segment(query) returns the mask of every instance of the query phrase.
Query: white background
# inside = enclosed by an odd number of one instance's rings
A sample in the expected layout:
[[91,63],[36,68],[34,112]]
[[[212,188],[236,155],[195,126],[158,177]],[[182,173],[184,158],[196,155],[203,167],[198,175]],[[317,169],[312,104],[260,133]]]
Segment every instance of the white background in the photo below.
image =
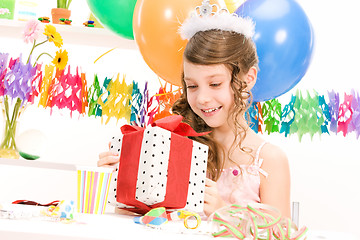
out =
[[[290,161],[292,181],[292,201],[300,201],[300,226],[305,225],[312,229],[351,232],[360,237],[357,227],[358,223],[360,196],[359,189],[360,177],[358,173],[360,165],[359,156],[360,140],[352,133],[345,137],[332,133],[328,135],[315,135],[312,140],[306,134],[300,143],[296,134],[286,138],[280,134],[263,135],[266,139],[282,147],[286,152]],[[324,1],[298,0],[313,25],[315,36],[315,47],[312,62],[302,81],[291,91],[279,98],[284,105],[289,102],[291,94],[297,89],[306,90],[314,90],[325,95],[332,90],[339,92],[342,100],[344,92],[350,93],[351,89],[360,90],[359,67],[360,45],[360,32],[358,24],[360,23],[359,4],[354,0],[337,1],[333,0]],[[51,116],[49,110],[44,110],[35,106],[30,106],[21,119],[19,129],[20,133],[28,129],[38,129],[48,138],[47,145],[42,160],[85,165],[96,165],[99,153],[106,150],[111,137],[125,121],[111,121],[106,125],[101,123],[101,118],[77,116],[70,118],[68,112],[54,110]],[[0,166],[0,170],[4,169],[0,175],[0,201],[10,201],[22,198],[27,199],[37,199],[42,202],[51,201],[55,198],[66,198],[74,194],[72,178],[66,172],[58,171],[48,172],[44,170],[28,169]],[[74,66],[81,66],[87,74],[87,81],[92,82],[93,73],[99,73],[101,82],[105,76],[111,77],[115,73],[126,73],[128,81],[134,80],[141,83],[148,79],[153,90],[159,87],[157,78],[146,65],[137,50],[116,50],[104,57],[94,65],[93,61],[109,48],[68,45],[64,42],[64,46],[69,52],[70,63]],[[14,57],[22,51],[26,56],[31,46],[24,44],[21,40],[0,38],[0,52],[9,52]],[[74,16],[87,14],[83,6],[86,1],[74,0],[71,7]],[[47,7],[52,2],[55,6],[55,1],[41,1],[41,14],[53,6]],[[85,20],[81,18],[76,21],[73,16],[73,23],[81,25]],[[54,183],[64,183],[55,187]]]

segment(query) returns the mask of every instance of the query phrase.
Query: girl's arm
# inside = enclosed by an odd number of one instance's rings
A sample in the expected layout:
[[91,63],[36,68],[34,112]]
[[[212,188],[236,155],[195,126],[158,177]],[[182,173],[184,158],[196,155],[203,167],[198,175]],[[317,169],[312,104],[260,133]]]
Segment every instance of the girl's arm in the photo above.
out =
[[262,169],[268,173],[268,176],[266,177],[261,174],[260,193],[260,197],[261,203],[267,204],[272,206],[280,210],[283,217],[291,218],[290,205],[290,172],[289,167],[288,160],[284,152],[279,148],[271,144],[266,144],[263,148],[259,157],[263,159]]

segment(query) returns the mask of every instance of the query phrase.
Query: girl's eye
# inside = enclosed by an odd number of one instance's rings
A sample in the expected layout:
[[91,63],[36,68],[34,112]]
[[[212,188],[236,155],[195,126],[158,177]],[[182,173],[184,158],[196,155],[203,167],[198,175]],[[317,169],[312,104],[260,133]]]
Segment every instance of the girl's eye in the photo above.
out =
[[209,85],[212,87],[217,87],[221,85],[221,83],[213,83]]
[[196,85],[188,85],[187,88],[189,89],[193,89],[197,87]]

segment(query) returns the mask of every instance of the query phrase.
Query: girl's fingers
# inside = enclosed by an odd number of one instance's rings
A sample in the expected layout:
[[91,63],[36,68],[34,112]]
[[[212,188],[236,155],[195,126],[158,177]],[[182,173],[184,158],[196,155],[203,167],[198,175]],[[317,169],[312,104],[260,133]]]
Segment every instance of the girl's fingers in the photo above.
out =
[[213,187],[216,186],[216,182],[215,182],[208,178],[206,178],[205,181],[205,186],[209,187]]
[[117,153],[108,152],[104,152],[99,154],[99,162],[98,160],[97,164],[99,167],[102,166],[111,165],[119,162],[119,157]]
[[218,191],[217,188],[216,182],[213,181],[207,178],[206,177],[205,186],[205,194],[211,195],[212,196],[216,196]]
[[214,199],[216,199],[217,194],[216,190],[215,190],[212,188],[205,188],[204,201],[205,202],[209,202],[207,203],[214,201]]
[[204,200],[204,207],[203,209],[206,216],[208,216],[216,210],[211,202],[207,200]]
[[204,203],[208,203],[209,201],[209,195],[205,190],[204,199]]
[[210,204],[212,199],[211,195],[207,194],[205,194],[204,197],[204,204]]
[[119,162],[119,158],[117,157],[106,157],[102,159],[101,158],[98,162],[98,165],[102,166],[103,165],[109,165],[114,164]]
[[103,152],[99,154],[99,159],[102,159],[109,156],[118,156],[119,154],[114,152],[106,151],[108,152]]
[[217,193],[217,189],[213,187],[205,187],[205,194],[212,196],[215,196]]

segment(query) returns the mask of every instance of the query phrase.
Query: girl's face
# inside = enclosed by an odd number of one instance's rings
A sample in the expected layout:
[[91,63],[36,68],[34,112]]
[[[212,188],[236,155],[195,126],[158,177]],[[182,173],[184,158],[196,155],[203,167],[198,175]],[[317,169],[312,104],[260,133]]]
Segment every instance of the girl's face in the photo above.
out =
[[233,93],[230,85],[231,81],[231,72],[224,64],[208,65],[204,65],[194,64],[186,60],[184,62],[184,80],[186,84],[187,100],[190,106],[195,113],[205,121],[207,125],[213,128],[217,128],[227,126],[227,121],[229,113],[234,104]]

